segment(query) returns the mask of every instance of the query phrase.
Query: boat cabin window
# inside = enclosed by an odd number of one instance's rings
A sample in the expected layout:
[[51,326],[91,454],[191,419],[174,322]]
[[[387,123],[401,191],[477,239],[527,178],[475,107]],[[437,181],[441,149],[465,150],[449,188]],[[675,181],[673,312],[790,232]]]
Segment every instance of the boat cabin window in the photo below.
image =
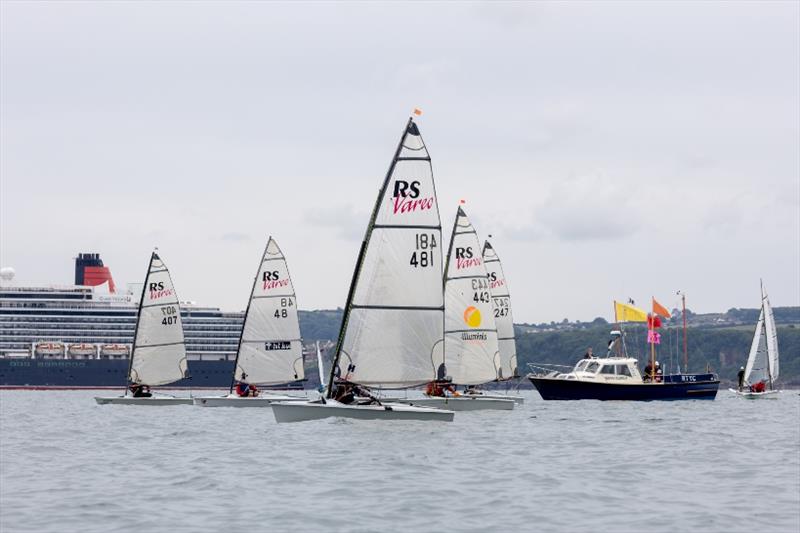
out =
[[596,373],[600,365],[596,362],[592,362],[586,367],[586,372],[592,373]]
[[615,369],[616,365],[604,365],[600,372],[602,374],[615,374]]
[[576,366],[576,371],[580,371],[584,370],[589,362],[590,361],[584,360],[582,361],[580,361]]
[[626,365],[619,365],[617,370],[617,374],[619,375],[630,376],[632,375],[628,366]]

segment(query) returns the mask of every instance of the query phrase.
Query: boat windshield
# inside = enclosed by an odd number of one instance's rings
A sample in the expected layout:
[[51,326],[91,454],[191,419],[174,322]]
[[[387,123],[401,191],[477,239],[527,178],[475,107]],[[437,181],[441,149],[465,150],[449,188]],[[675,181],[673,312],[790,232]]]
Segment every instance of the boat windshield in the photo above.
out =
[[591,362],[586,368],[585,371],[591,373],[596,373],[599,367],[600,367],[599,363],[595,362]]
[[582,360],[576,365],[575,370],[576,371],[580,371],[584,370],[589,362],[588,360]]

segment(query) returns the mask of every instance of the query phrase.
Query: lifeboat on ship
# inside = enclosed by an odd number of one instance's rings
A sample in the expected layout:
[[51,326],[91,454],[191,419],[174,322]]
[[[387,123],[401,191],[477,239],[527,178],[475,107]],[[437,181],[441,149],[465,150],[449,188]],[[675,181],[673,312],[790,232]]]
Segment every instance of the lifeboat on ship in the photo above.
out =
[[34,352],[36,357],[47,358],[62,358],[64,355],[64,344],[59,342],[40,342],[35,345]]
[[107,359],[126,358],[130,355],[130,350],[127,345],[119,344],[105,344],[100,347],[100,357]]
[[87,343],[80,343],[76,344],[71,344],[68,349],[68,353],[71,358],[85,359],[90,358],[94,358],[97,354],[97,349],[95,345]]

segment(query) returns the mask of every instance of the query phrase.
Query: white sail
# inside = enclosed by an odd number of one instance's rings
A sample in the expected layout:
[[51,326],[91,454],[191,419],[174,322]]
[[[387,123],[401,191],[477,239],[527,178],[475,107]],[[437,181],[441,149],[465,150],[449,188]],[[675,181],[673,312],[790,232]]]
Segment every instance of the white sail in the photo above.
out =
[[447,374],[453,383],[465,385],[485,383],[499,379],[500,357],[497,331],[493,314],[492,301],[486,267],[484,263],[477,234],[463,210],[459,207],[452,235],[445,273],[445,344],[444,357]]
[[779,356],[776,327],[772,309],[768,297],[765,293],[763,299],[764,323],[764,335],[766,339],[767,357],[769,365],[769,373],[773,383],[779,378]]
[[129,375],[129,382],[153,386],[168,384],[186,377],[187,364],[182,323],[177,295],[167,268],[158,255],[153,252],[144,286],[137,323]]
[[244,322],[235,371],[235,379],[246,383],[279,384],[304,379],[302,349],[295,293],[285,258],[274,239],[270,237],[261,261],[251,294]]
[[500,260],[496,252],[487,240],[484,245],[483,256],[486,267],[493,304],[492,308],[497,330],[500,359],[500,365],[498,372],[498,379],[508,379],[517,376],[517,358],[514,328],[509,289]]
[[762,307],[754,335],[745,371],[745,380],[749,383],[756,383],[763,380],[769,381],[767,354],[766,337],[764,330],[764,308]]
[[378,197],[359,257],[348,306],[345,310],[344,332],[335,367],[332,371],[344,379],[367,386],[398,388],[422,384],[434,380],[434,351],[441,350],[443,312],[441,226],[430,158],[416,124],[409,121]]

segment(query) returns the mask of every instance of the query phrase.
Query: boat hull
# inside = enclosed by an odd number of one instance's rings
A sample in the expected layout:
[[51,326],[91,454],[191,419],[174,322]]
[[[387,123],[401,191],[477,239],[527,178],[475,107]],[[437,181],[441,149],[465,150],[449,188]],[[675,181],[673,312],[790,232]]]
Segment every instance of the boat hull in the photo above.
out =
[[194,399],[190,397],[162,397],[158,396],[150,397],[134,397],[129,396],[125,397],[95,397],[96,404],[105,405],[109,404],[122,405],[139,405],[154,406],[177,405],[192,405]]
[[[483,393],[473,396],[478,398],[488,399],[511,400],[517,405],[524,405],[524,397],[516,395],[510,395],[498,393]],[[468,398],[474,397],[470,395],[465,394],[464,396]]]
[[456,411],[496,410],[513,410],[515,403],[512,399],[504,399],[485,397],[470,397],[461,396],[445,398],[432,397],[402,400],[402,403],[410,405],[449,410]]
[[719,387],[719,380],[704,381],[638,384],[603,383],[530,376],[530,380],[544,400],[604,400],[652,401],[665,400],[714,400]]
[[239,408],[246,407],[271,407],[272,403],[281,401],[290,402],[305,402],[309,399],[305,397],[297,397],[281,395],[261,395],[257,397],[216,396],[194,397],[193,401],[194,405],[202,407],[235,407]]
[[747,399],[776,399],[780,396],[777,395],[782,391],[778,390],[772,390],[761,392],[738,391],[729,387],[729,391],[735,394],[740,397]]
[[278,423],[300,422],[335,417],[368,420],[410,420],[451,422],[454,417],[454,410],[442,410],[396,403],[385,403],[381,405],[347,405],[329,400],[324,404],[318,401],[314,402],[277,402],[272,404],[273,413]]

